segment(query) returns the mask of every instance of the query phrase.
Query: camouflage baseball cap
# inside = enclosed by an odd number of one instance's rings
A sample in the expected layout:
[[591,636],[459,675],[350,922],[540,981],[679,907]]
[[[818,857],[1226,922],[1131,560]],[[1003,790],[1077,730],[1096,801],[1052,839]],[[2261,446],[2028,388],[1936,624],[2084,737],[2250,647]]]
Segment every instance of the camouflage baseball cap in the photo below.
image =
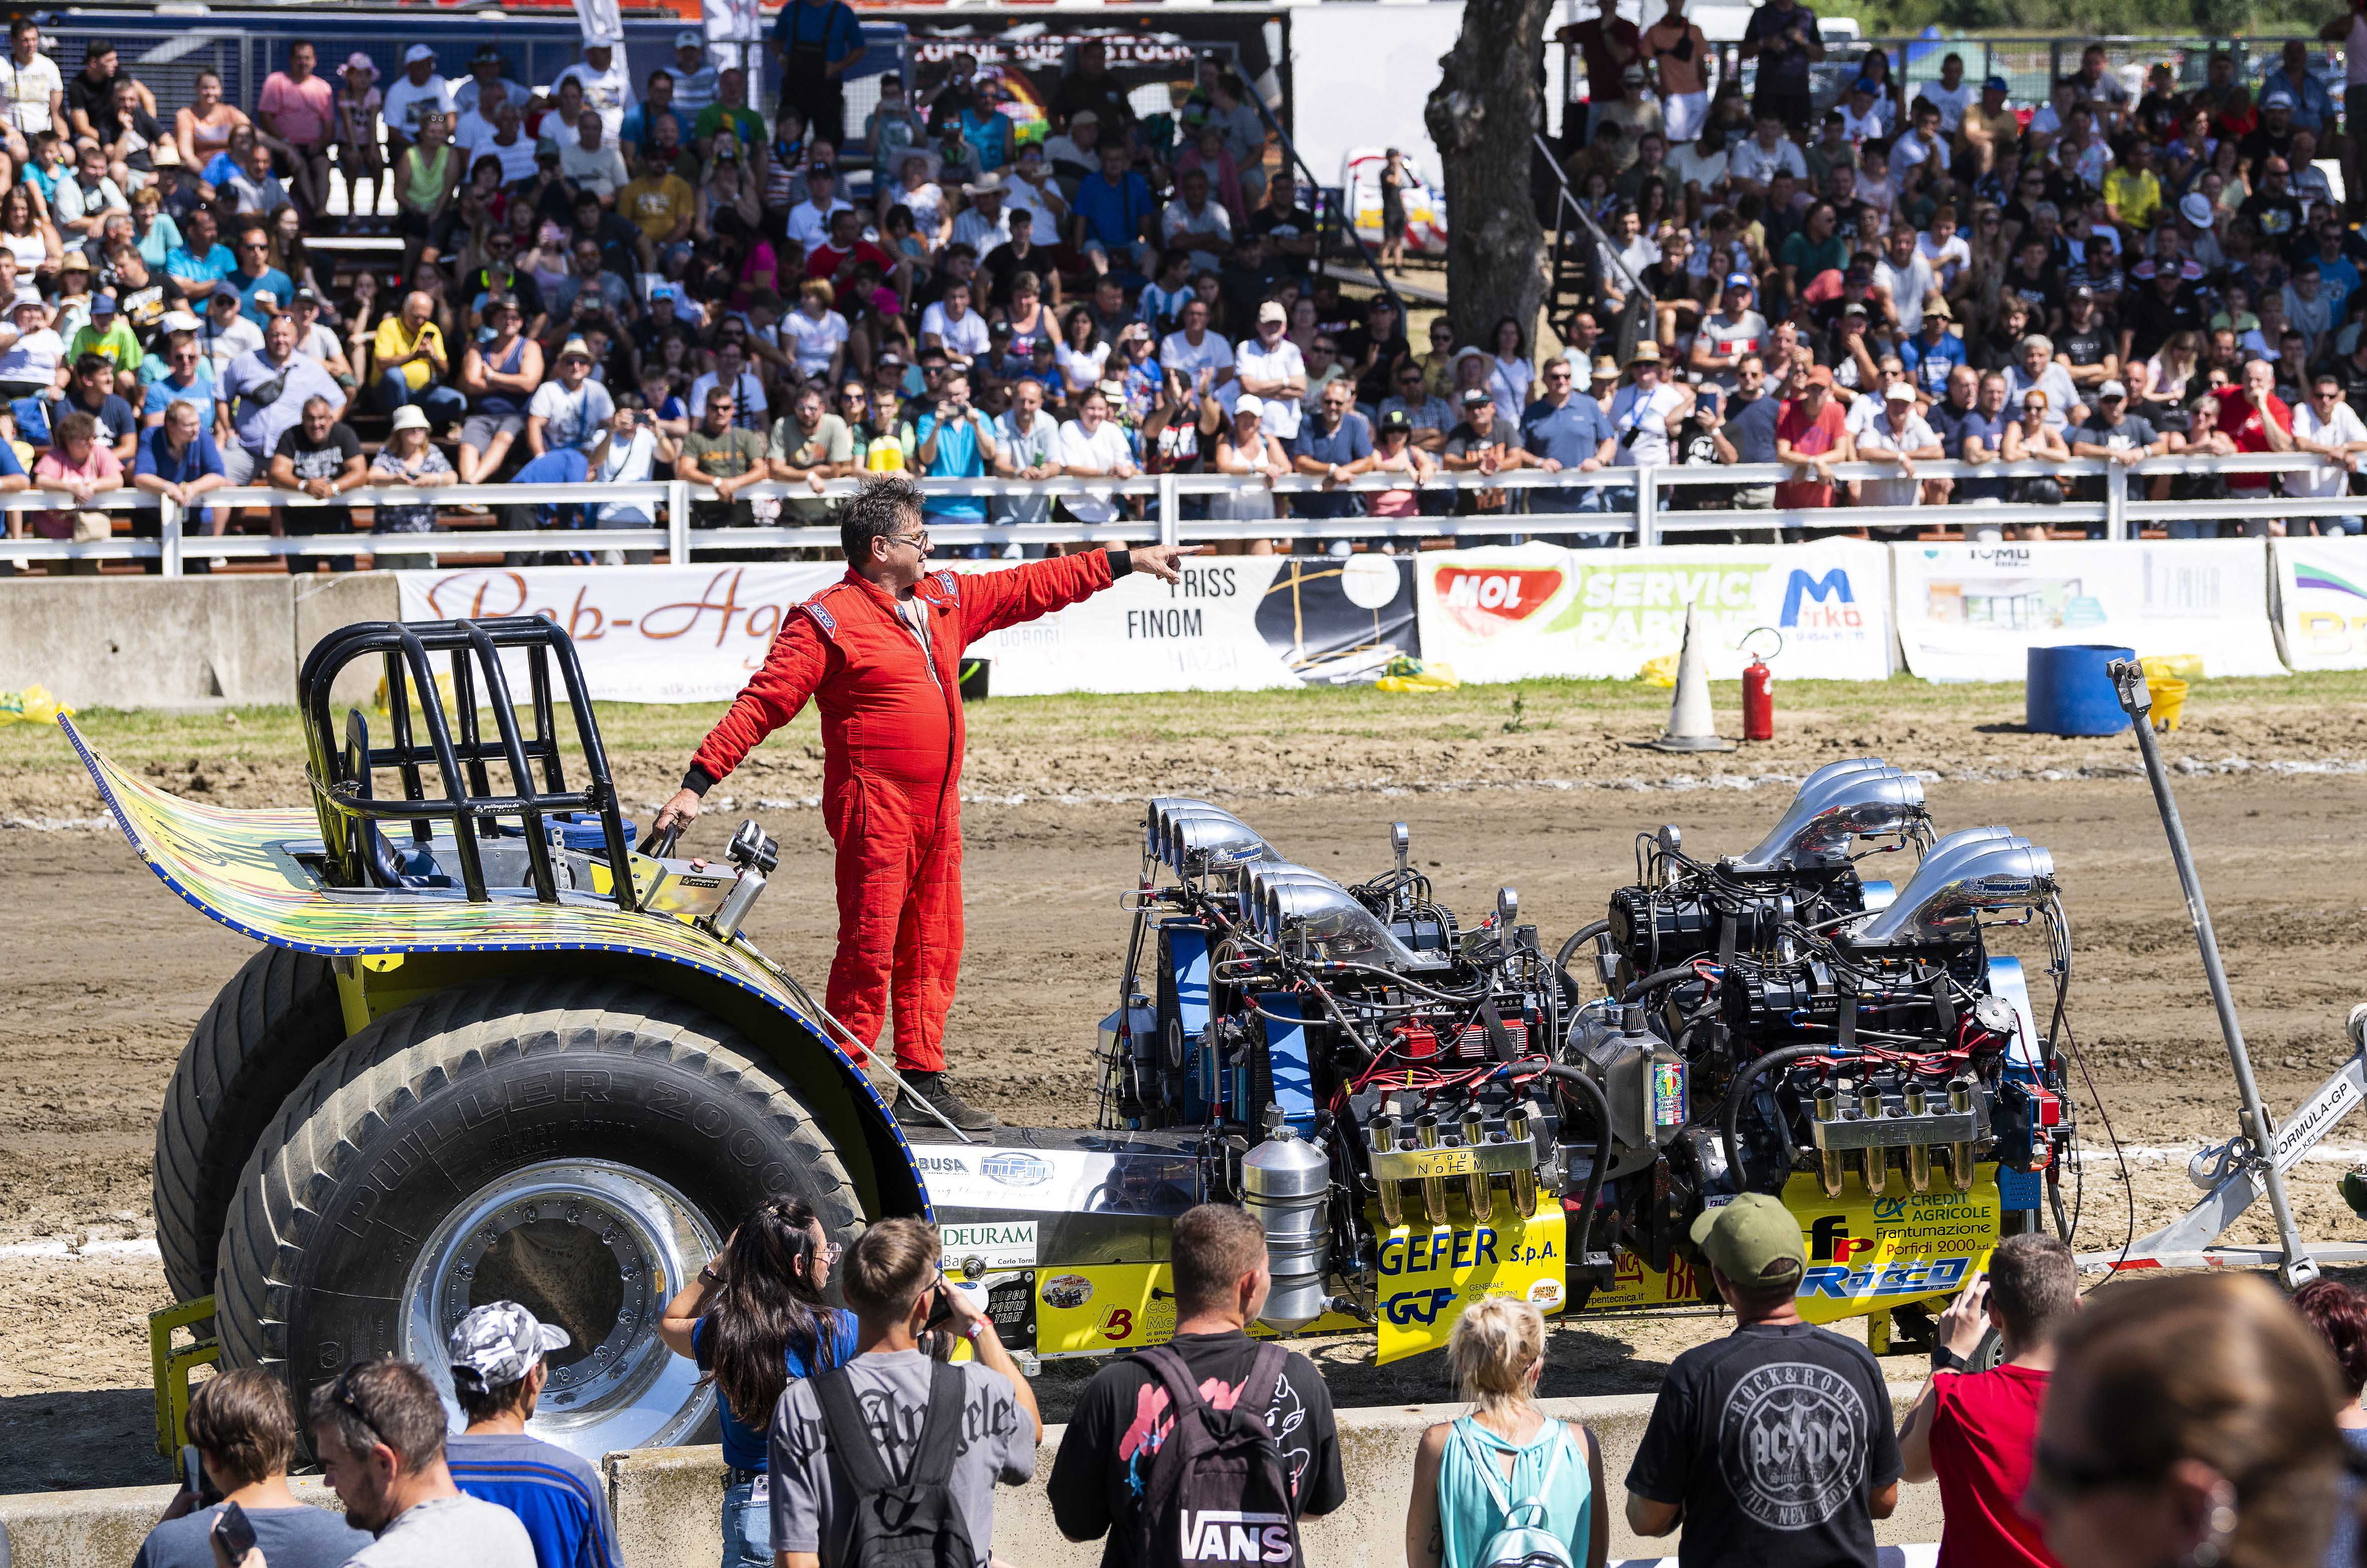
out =
[[528,1309],[514,1301],[499,1301],[475,1307],[454,1326],[447,1340],[455,1383],[470,1382],[482,1389],[502,1388],[526,1378],[545,1352],[571,1346],[572,1337],[562,1328],[540,1323]]
[[1745,1290],[1798,1281],[1805,1269],[1806,1258],[1798,1221],[1779,1199],[1762,1194],[1745,1192],[1721,1207],[1704,1212],[1692,1223],[1690,1236],[1718,1271]]

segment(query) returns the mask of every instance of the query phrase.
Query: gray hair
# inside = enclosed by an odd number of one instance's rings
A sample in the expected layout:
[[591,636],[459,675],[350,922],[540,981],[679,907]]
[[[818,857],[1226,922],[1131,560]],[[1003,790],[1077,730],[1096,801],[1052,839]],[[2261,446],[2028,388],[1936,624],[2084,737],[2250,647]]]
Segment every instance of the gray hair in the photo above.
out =
[[2043,349],[2052,357],[2054,347],[2051,339],[2043,334],[2033,333],[2020,340],[2014,347],[2017,359],[2026,355],[2033,346]]
[[895,472],[863,477],[856,494],[844,504],[842,514],[842,549],[849,563],[859,563],[870,558],[874,540],[889,537],[910,522],[918,520],[923,511],[923,494],[912,479]]

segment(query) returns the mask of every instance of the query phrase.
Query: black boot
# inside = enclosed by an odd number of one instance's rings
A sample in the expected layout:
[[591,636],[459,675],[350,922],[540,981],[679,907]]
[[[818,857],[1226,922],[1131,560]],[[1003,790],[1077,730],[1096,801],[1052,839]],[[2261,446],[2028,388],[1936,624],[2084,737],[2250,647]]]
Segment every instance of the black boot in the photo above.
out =
[[912,1103],[916,1097],[964,1133],[986,1130],[995,1125],[995,1117],[968,1104],[955,1091],[947,1076],[943,1071],[907,1071],[901,1074],[904,1087],[894,1108],[897,1122],[914,1127],[939,1126],[944,1123],[921,1104]]

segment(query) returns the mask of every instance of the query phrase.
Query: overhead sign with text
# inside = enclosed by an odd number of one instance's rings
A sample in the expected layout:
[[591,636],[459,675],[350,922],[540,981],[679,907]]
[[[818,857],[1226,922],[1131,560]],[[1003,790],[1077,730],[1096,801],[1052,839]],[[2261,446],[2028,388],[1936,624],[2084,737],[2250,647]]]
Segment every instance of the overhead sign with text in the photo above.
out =
[[2283,537],[2271,541],[2280,626],[2287,662],[2295,670],[2367,669],[2367,537]]
[[2282,672],[2268,615],[2268,553],[2257,540],[2181,540],[2137,542],[2084,541],[1896,546],[1893,553],[1897,621],[1908,669],[1935,681],[2022,681],[2031,648],[2078,644],[2127,646],[2140,655],[2197,655],[2209,677],[2275,675]]
[[1750,637],[1759,627],[1780,632],[1783,649],[1772,662],[1779,677],[1879,680],[1891,673],[1886,551],[1882,546],[1852,538],[1786,546],[1693,546],[1580,551],[1539,544],[1426,553],[1416,558],[1418,615],[1424,660],[1449,664],[1467,682],[1535,678],[1634,679],[1647,662],[1682,649],[1687,607],[1696,607],[1711,677],[1734,679],[1756,651],[1773,647],[1773,638]]

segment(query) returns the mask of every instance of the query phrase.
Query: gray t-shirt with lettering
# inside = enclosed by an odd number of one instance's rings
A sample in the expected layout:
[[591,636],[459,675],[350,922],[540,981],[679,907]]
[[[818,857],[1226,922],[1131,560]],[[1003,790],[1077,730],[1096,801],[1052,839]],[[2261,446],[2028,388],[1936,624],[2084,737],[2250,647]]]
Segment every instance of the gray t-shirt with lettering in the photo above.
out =
[[[771,1427],[769,1467],[773,1550],[777,1552],[818,1552],[824,1568],[844,1564],[853,1526],[845,1472],[830,1450],[839,1435],[826,1432],[810,1380],[795,1380],[777,1403]],[[969,1535],[976,1562],[986,1562],[992,1534],[992,1491],[997,1482],[1018,1486],[1033,1477],[1036,1456],[1035,1426],[1005,1375],[975,1362],[957,1366],[966,1383],[962,1427],[948,1488]],[[855,1400],[891,1473],[905,1476],[914,1461],[928,1399],[931,1361],[918,1350],[866,1353],[847,1366]]]

